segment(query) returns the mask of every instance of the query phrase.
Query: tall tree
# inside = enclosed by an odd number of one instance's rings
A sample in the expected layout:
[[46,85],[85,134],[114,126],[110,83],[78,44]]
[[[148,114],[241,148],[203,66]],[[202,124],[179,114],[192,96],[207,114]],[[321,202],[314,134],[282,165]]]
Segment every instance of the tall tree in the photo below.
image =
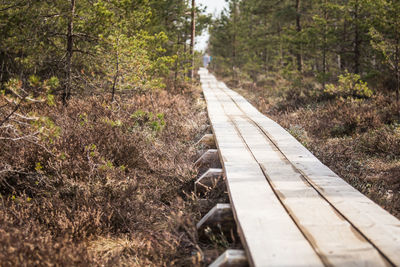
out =
[[71,81],[72,65],[72,61],[74,50],[73,51],[74,39],[74,29],[75,9],[76,7],[75,0],[70,0],[70,11],[68,15],[68,28],[67,32],[66,65],[66,82],[64,90],[63,99],[64,104],[66,104],[68,99],[69,99],[71,91]]
[[399,15],[400,9],[400,2],[391,0],[374,1],[374,10],[376,10],[375,17],[375,26],[370,28],[370,34],[372,38],[371,43],[374,49],[378,51],[383,58],[383,61],[393,74],[395,82],[396,101],[399,115],[400,118],[400,44],[400,19]]
[[[296,29],[297,35],[300,35],[302,31],[301,20],[301,0],[295,0],[296,19]],[[302,67],[303,63],[302,56],[302,49],[301,44],[299,44],[296,50],[297,66],[297,70],[300,72],[302,72]]]
[[191,72],[190,70],[191,75],[190,75],[193,80],[194,76],[194,67],[195,58],[194,60],[195,50],[194,50],[196,31],[196,7],[195,0],[192,0],[191,9],[191,32],[190,49],[190,53],[192,58],[191,61]]

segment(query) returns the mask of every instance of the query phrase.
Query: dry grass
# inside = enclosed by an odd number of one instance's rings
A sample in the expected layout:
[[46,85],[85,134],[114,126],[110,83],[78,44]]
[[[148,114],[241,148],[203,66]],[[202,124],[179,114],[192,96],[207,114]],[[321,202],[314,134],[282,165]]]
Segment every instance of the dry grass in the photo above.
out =
[[[0,191],[1,195],[0,222],[0,261],[2,266],[57,266],[167,266],[174,265],[183,266],[200,264],[202,259],[197,256],[201,253],[196,234],[195,223],[202,214],[196,197],[190,193],[198,171],[192,166],[197,154],[194,144],[202,134],[201,130],[206,121],[204,106],[198,103],[199,92],[195,89],[177,93],[162,91],[120,98],[113,105],[101,97],[72,98],[68,107],[38,104],[21,107],[20,113],[41,115],[48,118],[53,123],[43,126],[47,135],[39,134],[32,138],[10,141],[14,134],[28,134],[39,127],[31,123],[18,127],[11,119],[8,123],[20,128],[19,132],[11,132],[3,127],[0,132],[0,152]],[[2,118],[7,112],[2,108]]]

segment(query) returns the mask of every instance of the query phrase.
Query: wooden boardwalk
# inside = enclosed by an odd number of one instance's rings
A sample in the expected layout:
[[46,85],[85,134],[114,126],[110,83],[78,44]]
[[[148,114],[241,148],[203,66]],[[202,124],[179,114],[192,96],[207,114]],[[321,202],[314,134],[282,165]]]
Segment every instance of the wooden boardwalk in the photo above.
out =
[[218,150],[219,158],[223,167],[232,209],[242,243],[245,249],[250,266],[400,266],[400,221],[353,188],[322,163],[278,124],[262,114],[241,96],[228,88],[205,69],[201,69],[199,73],[205,98],[207,103],[209,117]]

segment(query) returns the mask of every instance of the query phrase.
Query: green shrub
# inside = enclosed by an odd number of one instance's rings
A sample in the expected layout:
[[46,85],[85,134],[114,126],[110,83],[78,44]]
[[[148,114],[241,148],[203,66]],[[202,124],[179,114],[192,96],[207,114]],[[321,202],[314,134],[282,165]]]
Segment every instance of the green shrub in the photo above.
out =
[[140,127],[146,127],[157,133],[162,131],[166,124],[165,120],[165,116],[163,113],[159,113],[155,114],[153,112],[149,112],[141,110],[138,110],[131,115],[131,119],[134,119],[135,123],[135,126]]
[[369,88],[367,83],[362,81],[360,75],[347,72],[343,75],[339,75],[338,78],[339,78],[338,85],[330,84],[326,85],[324,92],[330,96],[347,98],[348,97],[365,98],[369,98],[373,95],[373,91]]

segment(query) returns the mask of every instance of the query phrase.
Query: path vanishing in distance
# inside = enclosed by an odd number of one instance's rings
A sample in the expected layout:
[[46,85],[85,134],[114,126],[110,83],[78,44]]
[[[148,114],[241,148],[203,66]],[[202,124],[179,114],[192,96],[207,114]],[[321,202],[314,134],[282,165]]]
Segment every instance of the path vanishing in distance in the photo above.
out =
[[400,266],[400,221],[351,186],[322,163],[291,135],[278,124],[262,114],[241,96],[227,87],[224,83],[220,82],[204,68],[199,73],[204,94],[207,104],[209,118],[226,181],[231,205],[238,231],[250,265],[255,266]]

